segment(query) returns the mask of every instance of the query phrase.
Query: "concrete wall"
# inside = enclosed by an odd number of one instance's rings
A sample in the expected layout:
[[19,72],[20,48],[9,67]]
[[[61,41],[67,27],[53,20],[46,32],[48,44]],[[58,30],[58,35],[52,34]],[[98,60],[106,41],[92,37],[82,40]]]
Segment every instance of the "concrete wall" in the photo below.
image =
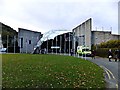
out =
[[78,45],[82,45],[89,46],[91,49],[91,37],[92,23],[92,19],[91,18],[89,19],[78,26],[73,29],[73,30],[75,37],[78,37],[78,41],[77,39],[78,42]]
[[95,45],[98,44],[102,43],[100,42],[105,42],[111,40],[111,32],[107,31],[109,32],[105,31],[93,31],[91,32],[92,34],[91,40],[92,42],[91,43]]
[[[37,43],[41,37],[41,33],[39,32],[32,31],[25,29],[19,28],[18,36],[19,40],[18,39],[18,44],[20,47],[20,52],[23,53],[32,53],[34,49],[34,47]],[[23,39],[23,47],[21,47],[22,42],[21,39],[22,37]],[[31,42],[31,43],[30,44],[30,42]]]
[[120,35],[115,35],[110,33],[112,32],[109,31],[92,31],[91,34],[92,32],[91,36],[92,34],[91,39],[92,42],[91,43],[95,45],[98,44],[103,43],[101,42],[106,42],[110,40],[120,40]]
[[118,35],[112,34],[111,39],[116,40],[120,40],[120,35]]

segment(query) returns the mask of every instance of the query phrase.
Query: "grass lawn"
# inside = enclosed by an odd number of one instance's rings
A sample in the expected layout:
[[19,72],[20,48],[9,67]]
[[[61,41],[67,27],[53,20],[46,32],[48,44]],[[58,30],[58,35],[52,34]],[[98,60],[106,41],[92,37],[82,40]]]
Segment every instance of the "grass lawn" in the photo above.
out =
[[27,54],[3,54],[2,57],[2,82],[3,88],[105,88],[105,83],[103,73],[104,72],[101,68],[94,64],[86,60],[82,60],[82,59],[69,56],[53,55],[45,55]]

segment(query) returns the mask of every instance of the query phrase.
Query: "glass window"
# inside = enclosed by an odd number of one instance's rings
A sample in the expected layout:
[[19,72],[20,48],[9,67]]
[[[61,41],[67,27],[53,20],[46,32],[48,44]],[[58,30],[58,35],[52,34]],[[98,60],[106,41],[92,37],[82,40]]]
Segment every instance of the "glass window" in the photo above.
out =
[[31,44],[31,40],[29,40],[29,44]]
[[23,48],[23,38],[21,38],[21,48]]

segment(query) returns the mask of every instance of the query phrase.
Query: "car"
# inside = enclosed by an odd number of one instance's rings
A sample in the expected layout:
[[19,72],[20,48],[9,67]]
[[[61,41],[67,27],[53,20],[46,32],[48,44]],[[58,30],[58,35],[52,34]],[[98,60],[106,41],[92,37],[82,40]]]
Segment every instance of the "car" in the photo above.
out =
[[7,49],[8,48],[1,48],[0,51],[0,53],[6,53]]

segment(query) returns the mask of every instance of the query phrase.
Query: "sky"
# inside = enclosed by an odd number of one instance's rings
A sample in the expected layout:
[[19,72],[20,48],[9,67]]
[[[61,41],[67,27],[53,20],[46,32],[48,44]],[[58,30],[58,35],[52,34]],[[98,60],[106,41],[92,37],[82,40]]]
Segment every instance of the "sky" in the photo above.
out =
[[93,30],[98,30],[103,28],[103,30],[108,30],[110,31],[111,26],[113,35],[118,33],[118,1],[120,0],[0,0],[0,22],[12,27],[13,28],[17,31],[18,31],[18,28],[23,28],[35,31],[38,31],[43,33],[47,32],[51,30],[57,30],[61,29],[70,30],[72,31],[72,29],[79,25],[83,22],[90,18],[92,18],[92,26]]

